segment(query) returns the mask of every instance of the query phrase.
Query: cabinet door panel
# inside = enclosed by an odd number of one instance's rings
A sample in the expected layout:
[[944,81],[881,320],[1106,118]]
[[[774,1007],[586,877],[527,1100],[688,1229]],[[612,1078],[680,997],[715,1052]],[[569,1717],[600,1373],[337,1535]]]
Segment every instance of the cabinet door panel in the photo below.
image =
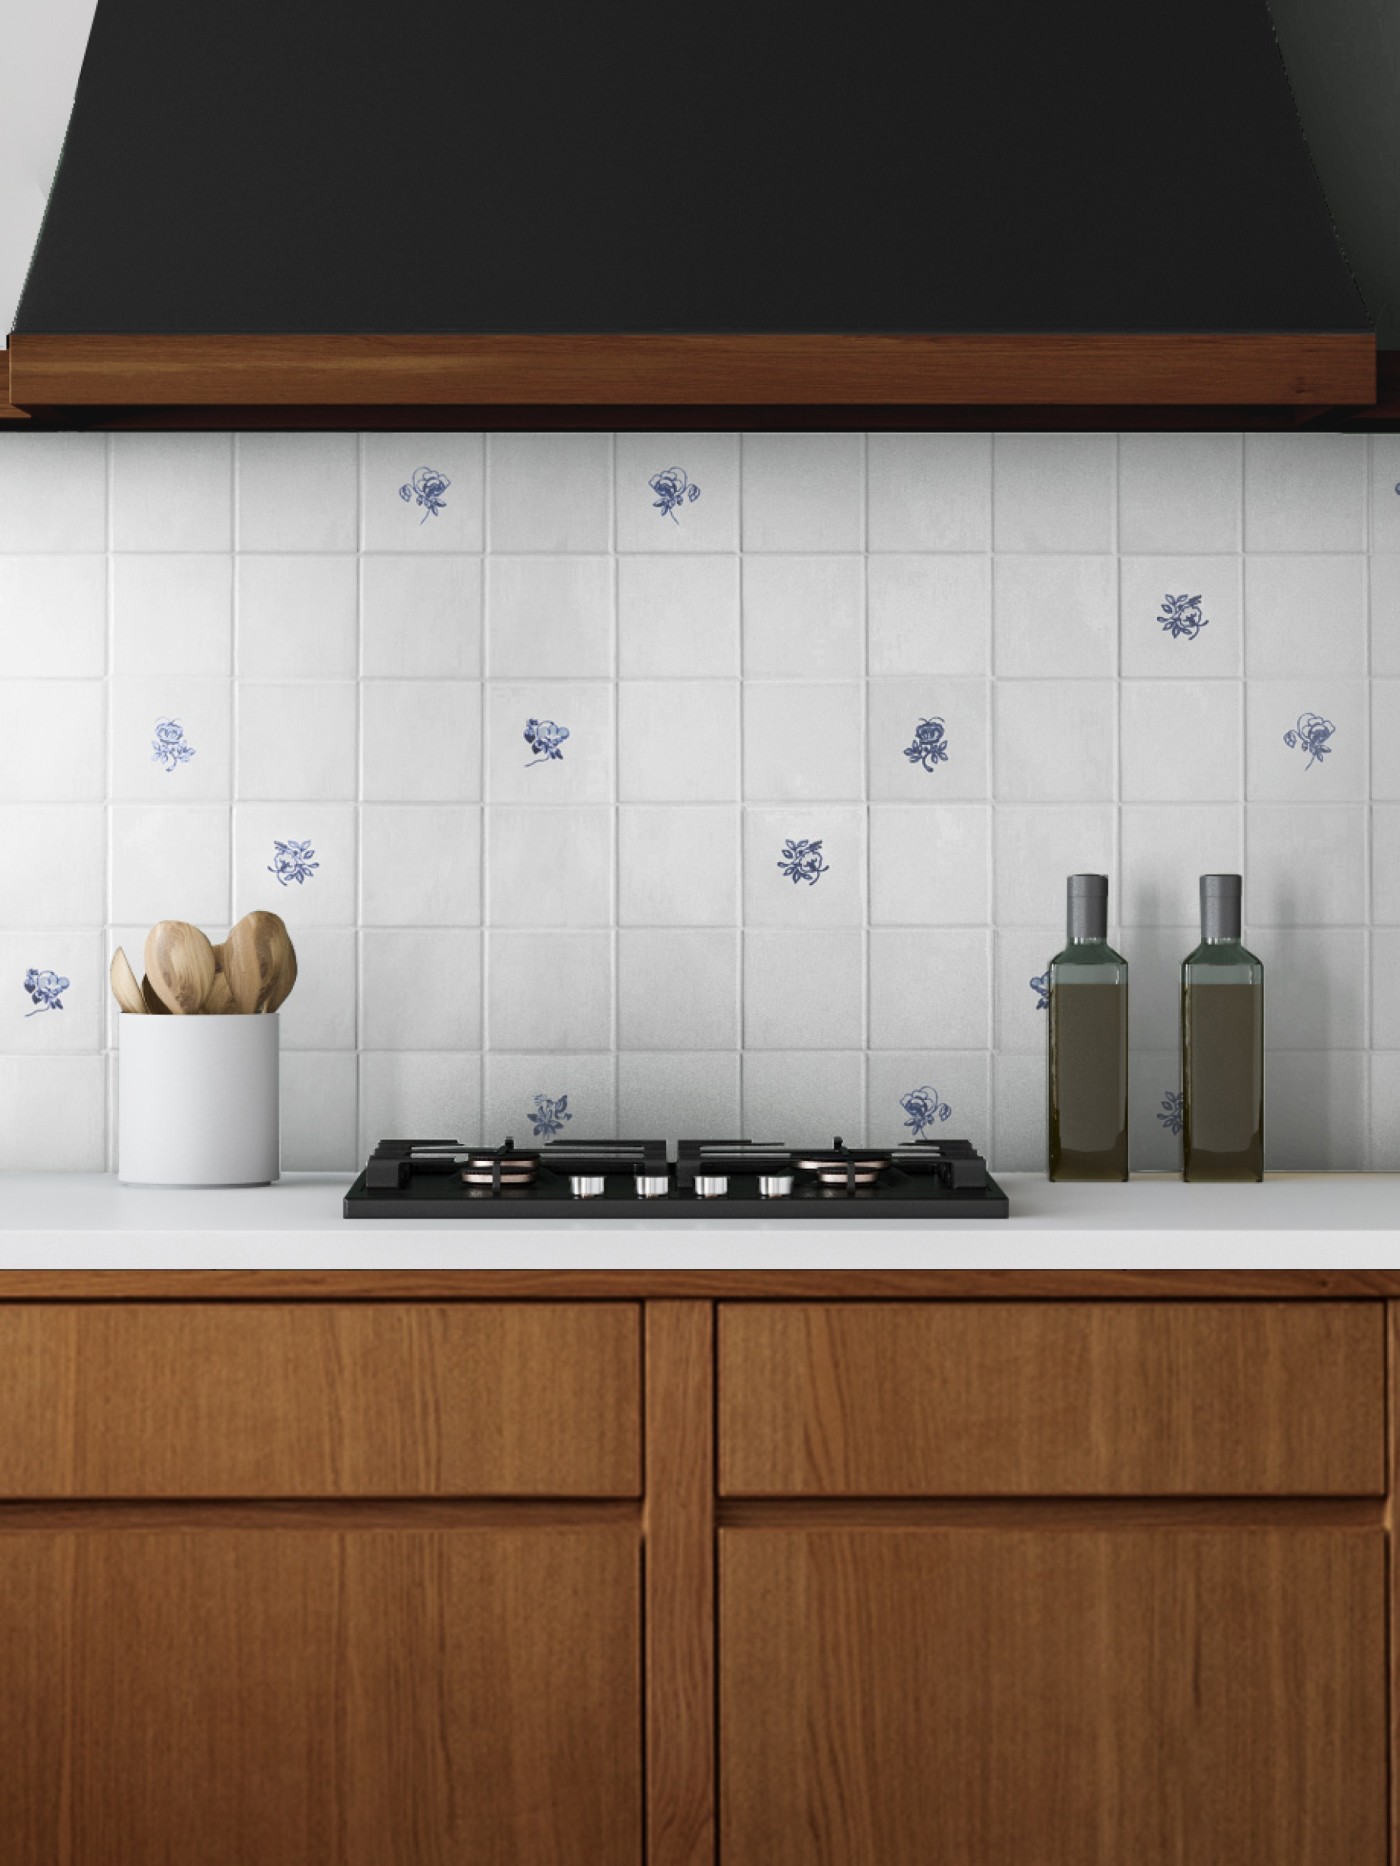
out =
[[1251,1866],[1383,1866],[1386,1855],[1385,1549],[1381,1530],[733,1530],[721,1532],[721,1829],[724,1866]]
[[632,1530],[230,1530],[202,1529],[0,1534],[0,1830],[6,1866],[396,1866],[624,1866],[640,1860],[639,1550]]

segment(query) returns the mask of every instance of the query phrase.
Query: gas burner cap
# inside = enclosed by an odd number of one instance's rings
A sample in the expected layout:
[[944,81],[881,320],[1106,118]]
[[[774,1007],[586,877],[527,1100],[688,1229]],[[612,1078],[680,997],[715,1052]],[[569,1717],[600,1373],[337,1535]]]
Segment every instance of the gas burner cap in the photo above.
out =
[[808,1150],[794,1158],[794,1167],[800,1172],[815,1175],[822,1184],[836,1187],[854,1184],[859,1186],[872,1185],[891,1164],[890,1155],[866,1151],[832,1150]]
[[489,1187],[497,1183],[496,1171],[499,1167],[499,1184],[504,1187],[526,1185],[534,1181],[540,1157],[534,1152],[502,1149],[498,1151],[472,1150],[466,1155],[466,1164],[461,1176],[466,1185]]

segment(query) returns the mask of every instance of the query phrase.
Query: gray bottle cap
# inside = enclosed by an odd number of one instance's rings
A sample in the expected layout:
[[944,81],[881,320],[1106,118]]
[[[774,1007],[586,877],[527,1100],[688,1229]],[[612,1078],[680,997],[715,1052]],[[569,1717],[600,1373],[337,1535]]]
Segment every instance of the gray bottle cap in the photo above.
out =
[[1067,878],[1067,919],[1068,935],[1071,940],[1107,940],[1108,877],[1098,874],[1075,874]]
[[1200,900],[1202,935],[1205,940],[1240,940],[1242,924],[1242,877],[1238,874],[1208,874],[1200,876]]

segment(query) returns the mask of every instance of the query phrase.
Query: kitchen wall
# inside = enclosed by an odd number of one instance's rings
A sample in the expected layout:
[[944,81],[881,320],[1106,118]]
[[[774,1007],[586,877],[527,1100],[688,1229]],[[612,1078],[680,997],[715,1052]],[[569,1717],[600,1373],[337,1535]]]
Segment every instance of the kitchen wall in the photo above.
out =
[[155,917],[193,918],[215,936],[253,906],[281,912],[301,952],[301,981],[284,1014],[284,1165],[348,1169],[381,1134],[740,1132],[761,1137],[968,1135],[1008,1170],[1043,1163],[1045,1013],[1037,982],[1061,941],[1065,873],[1098,868],[1113,876],[1114,937],[1132,963],[1134,1159],[1145,1168],[1176,1163],[1176,964],[1193,943],[1198,873],[1243,868],[1249,941],[1267,964],[1271,1165],[1400,1169],[1400,438],[1305,435],[105,435],[0,435],[0,987],[0,1167],[98,1168],[113,1157],[116,1022],[104,975],[115,941],[135,958]]

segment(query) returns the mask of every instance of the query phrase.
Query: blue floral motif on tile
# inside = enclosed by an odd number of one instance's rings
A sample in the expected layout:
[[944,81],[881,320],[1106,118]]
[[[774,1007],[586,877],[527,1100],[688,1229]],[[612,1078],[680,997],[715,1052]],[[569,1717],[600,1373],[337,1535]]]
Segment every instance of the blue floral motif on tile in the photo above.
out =
[[267,868],[284,888],[294,881],[300,885],[313,876],[321,864],[313,859],[315,852],[310,841],[282,840],[274,839],[274,862]]
[[938,1122],[947,1122],[952,1112],[950,1106],[941,1101],[936,1090],[925,1084],[900,1097],[899,1104],[907,1117],[904,1125],[912,1129],[915,1139],[920,1139]]
[[653,506],[664,516],[670,516],[673,523],[678,523],[675,510],[685,503],[692,503],[699,498],[701,489],[688,481],[686,473],[683,469],[673,467],[653,475],[649,482],[650,489],[657,495]]
[[1162,614],[1157,618],[1163,630],[1169,632],[1173,638],[1195,639],[1210,621],[1202,615],[1202,599],[1200,595],[1168,594],[1161,599]]
[[531,751],[538,755],[526,762],[526,768],[548,760],[563,760],[563,745],[570,735],[569,729],[551,720],[528,719],[523,735]]
[[64,1010],[61,994],[70,988],[70,980],[53,971],[31,968],[26,971],[23,988],[34,1007],[26,1017],[54,1010]]
[[568,1094],[553,1099],[537,1093],[534,1098],[534,1110],[527,1115],[532,1124],[533,1136],[552,1140],[561,1132],[565,1123],[573,1118],[568,1109]]
[[941,717],[924,718],[914,729],[914,743],[904,749],[904,754],[913,764],[920,765],[927,771],[932,772],[938,763],[949,761],[949,749],[945,734],[945,723]]
[[1180,1135],[1184,1127],[1184,1091],[1168,1091],[1162,1099],[1161,1108],[1157,1115],[1159,1122],[1173,1135]]
[[822,840],[789,840],[784,843],[781,860],[777,863],[781,873],[795,884],[805,881],[810,885],[815,885],[821,876],[829,871],[829,865],[824,862],[822,854]]
[[194,748],[185,742],[183,729],[177,720],[167,718],[158,720],[155,725],[155,737],[152,742],[152,761],[161,765],[168,775],[179,766],[186,763],[196,755]]
[[1034,1008],[1038,1011],[1048,1011],[1050,982],[1048,971],[1044,974],[1033,977],[1029,981],[1029,987],[1036,995],[1037,1001]]
[[1304,768],[1311,768],[1312,764],[1323,759],[1335,748],[1329,744],[1335,729],[1332,722],[1315,713],[1308,712],[1299,717],[1296,727],[1283,734],[1284,744],[1291,748],[1296,747],[1309,753],[1308,763]]
[[420,467],[414,473],[411,481],[401,486],[399,490],[401,499],[407,503],[415,503],[424,509],[420,525],[426,522],[428,516],[438,516],[445,507],[444,494],[452,483],[448,477],[435,469],[428,467]]

